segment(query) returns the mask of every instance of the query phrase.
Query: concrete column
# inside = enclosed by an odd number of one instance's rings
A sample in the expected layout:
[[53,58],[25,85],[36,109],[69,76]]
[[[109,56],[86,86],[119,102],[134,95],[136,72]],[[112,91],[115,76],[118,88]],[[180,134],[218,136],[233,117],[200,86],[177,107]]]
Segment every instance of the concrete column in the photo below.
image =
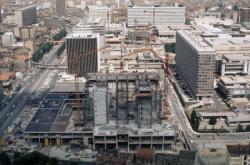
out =
[[222,62],[221,72],[221,76],[224,76],[225,74],[225,63]]

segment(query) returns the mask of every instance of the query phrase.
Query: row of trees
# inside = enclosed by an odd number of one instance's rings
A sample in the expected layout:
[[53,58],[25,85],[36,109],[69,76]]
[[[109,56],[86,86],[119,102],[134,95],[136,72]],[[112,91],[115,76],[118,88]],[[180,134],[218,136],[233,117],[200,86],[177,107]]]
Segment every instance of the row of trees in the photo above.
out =
[[165,50],[165,52],[174,53],[175,53],[175,43],[171,44],[165,44],[164,48]]
[[[13,161],[11,162],[9,157],[5,152],[1,152],[0,155],[0,165],[59,165],[59,163],[57,159],[55,158],[51,158],[38,152],[35,151],[30,153],[24,154],[22,154],[18,152],[14,153]],[[72,163],[73,162],[69,163],[65,163],[65,165],[77,165],[77,163]]]
[[[193,110],[191,114],[190,122],[192,127],[194,130],[198,130],[200,123],[200,119],[197,115],[196,111]],[[216,117],[211,117],[209,120],[209,124],[211,125],[215,125],[217,122],[217,121]]]
[[243,126],[240,124],[239,123],[237,130],[235,131],[240,132],[250,132],[250,125],[247,125],[244,129]]
[[[53,46],[54,45],[48,42],[41,44],[36,52],[34,52],[32,57],[33,61],[37,62],[42,59],[43,55],[49,51],[50,51]],[[67,31],[65,29],[61,29],[57,34],[53,36],[53,40],[56,41],[58,41],[65,37],[67,35]],[[57,52],[57,55],[60,55],[65,48],[65,44],[63,44],[59,49]]]
[[67,35],[67,31],[65,29],[61,29],[58,33],[53,36],[53,40],[58,41],[59,41]]
[[198,130],[200,124],[200,120],[198,116],[197,117],[197,113],[193,110],[191,114],[190,122],[192,127],[194,130]]
[[59,49],[58,49],[56,54],[58,58],[59,58],[63,51],[64,51],[65,47],[65,42],[64,42]]
[[33,53],[32,60],[36,62],[37,62],[42,58],[44,54],[50,51],[53,46],[51,43],[43,43],[39,46],[38,50]]

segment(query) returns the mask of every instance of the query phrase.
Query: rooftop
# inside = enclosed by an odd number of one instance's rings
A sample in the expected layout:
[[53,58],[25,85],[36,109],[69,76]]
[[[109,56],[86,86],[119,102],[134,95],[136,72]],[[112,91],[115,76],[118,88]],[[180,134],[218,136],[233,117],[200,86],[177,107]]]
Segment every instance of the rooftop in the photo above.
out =
[[198,31],[193,31],[181,30],[176,32],[178,33],[187,41],[192,45],[192,47],[198,51],[204,51],[208,52],[215,53],[215,50],[211,47],[205,42],[203,37],[201,37],[201,35],[202,33]]
[[227,145],[227,149],[230,155],[249,155],[250,153],[250,147],[249,143],[248,145],[243,145],[240,144],[236,145]]
[[228,118],[227,118],[229,122],[240,122],[238,121],[243,122],[245,122],[243,121],[248,122],[250,121],[250,115],[244,114],[245,115],[232,116],[228,116]]
[[7,72],[1,72],[0,75],[0,81],[6,81],[10,79],[12,75],[11,73]]
[[234,76],[230,77],[226,76],[222,76],[221,79],[224,83],[228,84],[243,83],[245,84],[248,83],[247,79],[243,78],[245,77],[239,76]]
[[30,6],[28,6],[17,10],[19,11],[26,10],[32,8],[36,7],[35,8],[37,7],[34,5]]
[[245,54],[225,54],[222,56],[230,61],[243,61],[250,60],[250,53],[249,55]]
[[25,61],[30,59],[33,58],[29,55],[17,55],[16,57],[15,55],[15,60],[21,61]]
[[158,135],[165,136],[174,136],[176,133],[174,129],[171,124],[163,123],[165,124],[157,124],[152,126],[152,128],[138,128],[132,124],[122,127],[116,127],[115,125],[97,126],[94,129],[94,135],[98,136],[99,135],[112,135],[116,136],[117,134],[122,132],[123,133],[128,132],[128,134],[132,136],[149,135],[154,136]]

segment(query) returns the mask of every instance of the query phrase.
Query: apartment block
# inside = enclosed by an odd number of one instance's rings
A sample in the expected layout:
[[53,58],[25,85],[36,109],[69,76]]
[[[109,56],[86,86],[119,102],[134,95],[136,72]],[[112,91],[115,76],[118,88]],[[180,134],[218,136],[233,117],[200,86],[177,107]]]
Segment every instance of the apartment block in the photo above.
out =
[[7,32],[3,34],[2,37],[2,43],[3,47],[7,47],[11,46],[16,43],[16,40],[14,35],[13,32]]
[[128,17],[127,21],[127,25],[128,27],[139,26],[146,26],[150,25],[159,26],[167,25],[180,24],[184,24],[185,22],[185,7],[181,6],[182,7],[175,5],[177,6],[163,6],[155,7],[157,6],[148,7],[138,6],[128,7],[127,12]]
[[20,27],[27,26],[33,24],[37,22],[37,11],[36,6],[30,6],[23,8],[19,9],[16,11],[15,12],[15,18],[16,24]]
[[177,69],[179,73],[189,89],[191,96],[196,99],[201,100],[204,98],[210,98],[213,94],[214,87],[213,86],[214,79],[215,61],[215,50],[207,45],[204,41],[201,35],[197,35],[196,32],[188,31],[178,31],[176,38],[176,63]]

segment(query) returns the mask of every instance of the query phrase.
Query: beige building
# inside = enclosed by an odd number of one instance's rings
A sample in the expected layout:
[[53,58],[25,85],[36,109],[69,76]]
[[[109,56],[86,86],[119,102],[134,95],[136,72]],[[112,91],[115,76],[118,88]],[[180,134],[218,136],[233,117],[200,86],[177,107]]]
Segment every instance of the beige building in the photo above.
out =
[[25,41],[24,45],[26,49],[27,47],[30,51],[32,55],[33,54],[36,48],[35,42],[32,40],[28,40],[26,41]]
[[19,54],[15,56],[14,63],[15,71],[21,72],[25,72],[29,70],[30,70],[31,66],[31,62],[32,58],[31,55],[25,54]]

